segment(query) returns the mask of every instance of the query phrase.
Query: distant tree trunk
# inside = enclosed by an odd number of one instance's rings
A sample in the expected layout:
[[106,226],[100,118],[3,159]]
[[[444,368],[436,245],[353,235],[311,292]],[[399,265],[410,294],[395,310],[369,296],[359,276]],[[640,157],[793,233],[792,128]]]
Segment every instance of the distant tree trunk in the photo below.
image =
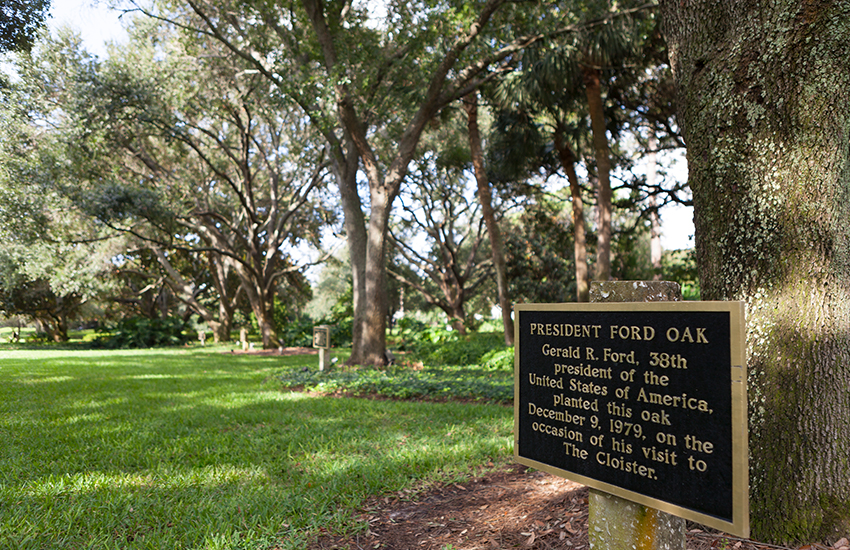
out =
[[262,343],[263,349],[272,349],[278,347],[280,343],[277,336],[276,329],[273,317],[274,295],[256,299],[256,301],[251,301],[251,307],[257,321]]
[[[661,224],[656,195],[654,193],[649,195],[650,246],[650,259],[653,272],[653,280],[659,281],[662,280],[662,267]],[[646,177],[647,186],[651,191],[656,187],[657,171],[657,155],[656,153],[657,141],[654,134],[649,137],[648,143]]]
[[610,180],[611,165],[601,88],[601,75],[598,69],[591,67],[584,67],[583,76],[591,121],[593,140],[598,177],[598,194],[597,199],[598,223],[597,262],[595,279],[602,281],[610,280],[611,268],[611,249],[612,195]]
[[387,312],[385,254],[387,245],[388,221],[391,206],[398,193],[421,136],[430,120],[437,114],[450,94],[446,94],[450,76],[455,70],[459,57],[478,36],[493,14],[504,4],[506,0],[490,0],[481,7],[476,20],[465,33],[451,44],[423,87],[425,94],[399,136],[388,162],[381,163],[367,131],[367,125],[358,110],[360,103],[344,75],[346,71],[337,60],[336,41],[340,27],[327,24],[324,2],[317,0],[302,0],[301,4],[304,8],[322,53],[326,70],[332,75],[338,120],[356,146],[370,190],[370,212],[366,235],[364,313],[361,357],[364,364],[385,364]]
[[59,314],[54,317],[51,331],[49,333],[52,340],[57,343],[67,342],[69,340],[68,333],[68,321],[66,316],[62,314]]
[[695,211],[696,250],[702,296],[709,300],[741,300],[747,302],[751,518],[754,539],[779,543],[833,541],[850,529],[850,219],[850,3],[821,0],[661,0],[663,24],[678,89],[679,121],[684,131]]
[[589,284],[590,280],[587,263],[586,234],[582,192],[575,168],[576,158],[571,148],[564,142],[560,131],[556,131],[554,137],[554,143],[562,166],[568,178],[571,192],[572,218],[574,233],[574,256],[576,276],[577,302],[589,302]]
[[186,282],[182,275],[175,269],[164,252],[158,248],[151,245],[150,250],[155,256],[166,274],[165,282],[172,290],[177,298],[187,305],[187,311],[197,313],[213,332],[215,343],[229,340],[229,333],[232,320],[233,308],[228,306],[228,297],[225,291],[226,284],[218,279],[225,278],[223,266],[217,265],[222,263],[220,259],[210,261],[212,277],[219,293],[219,316],[217,317],[210,308],[199,302],[196,295],[197,290],[196,285]]
[[208,257],[212,278],[216,287],[219,297],[218,306],[218,320],[206,321],[213,333],[214,343],[228,342],[231,338],[230,333],[232,329],[233,317],[239,292],[237,289],[233,296],[229,291],[228,282],[228,270],[226,265],[219,253],[210,253]]
[[[277,336],[273,313],[275,294],[275,285],[267,278],[271,278],[275,275],[266,273],[264,278],[255,277],[256,270],[251,270],[243,263],[231,259],[224,259],[240,280],[242,290],[244,291],[257,322],[261,337],[263,349],[273,349],[279,347],[280,343]],[[255,260],[255,265],[262,263]]]
[[467,335],[467,330],[465,324],[465,312],[462,302],[459,305],[453,304],[454,307],[444,310],[447,315],[454,330],[456,330],[461,335]]
[[512,307],[510,302],[502,237],[497,223],[492,205],[492,197],[489,180],[484,163],[478,119],[478,95],[476,91],[466,96],[463,103],[468,119],[468,136],[473,165],[477,183],[479,200],[482,208],[482,215],[484,219],[491,245],[491,255],[496,274],[497,292],[502,315],[505,342],[508,346],[512,346],[514,342],[514,328],[512,316]]

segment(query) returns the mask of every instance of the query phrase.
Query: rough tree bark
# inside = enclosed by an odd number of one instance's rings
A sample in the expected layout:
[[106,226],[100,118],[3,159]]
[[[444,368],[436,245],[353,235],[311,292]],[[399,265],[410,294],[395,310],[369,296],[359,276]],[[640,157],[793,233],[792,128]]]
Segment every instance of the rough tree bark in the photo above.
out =
[[497,223],[492,205],[492,197],[489,180],[484,163],[478,119],[478,95],[476,91],[466,96],[463,103],[468,119],[468,137],[477,186],[479,199],[491,246],[491,255],[496,274],[497,292],[502,315],[505,343],[509,346],[514,345],[514,328],[512,316],[512,308],[509,295],[505,261],[501,233]]
[[[656,195],[651,193],[648,201],[650,225],[650,261],[653,271],[653,280],[658,281],[662,281],[662,267],[661,224]],[[646,177],[647,187],[651,190],[656,189],[657,169],[657,141],[654,133],[651,133],[648,140],[647,151],[647,170]]]
[[695,209],[696,249],[702,295],[709,300],[744,300],[748,307],[748,340],[751,519],[754,538],[782,543],[832,541],[850,530],[850,239],[850,3],[821,0],[661,0],[663,24],[679,92],[679,121],[684,131]]
[[563,141],[562,133],[559,128],[554,134],[554,144],[561,164],[567,175],[570,186],[572,215],[574,234],[574,256],[576,276],[577,302],[589,302],[589,272],[587,262],[586,235],[583,198],[575,166],[576,162],[576,156],[568,144]]
[[610,183],[610,177],[611,165],[601,88],[601,75],[598,69],[588,66],[583,69],[583,76],[591,121],[594,151],[597,167],[598,189],[597,207],[598,223],[597,258],[595,280],[606,281],[610,279],[611,267],[611,249],[612,193]]

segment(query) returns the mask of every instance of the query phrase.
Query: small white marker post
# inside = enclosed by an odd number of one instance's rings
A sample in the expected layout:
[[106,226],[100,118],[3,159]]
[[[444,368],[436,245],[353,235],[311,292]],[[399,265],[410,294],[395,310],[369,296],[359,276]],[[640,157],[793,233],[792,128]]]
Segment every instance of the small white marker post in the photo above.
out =
[[319,349],[319,370],[323,371],[329,366],[330,360],[330,327],[327,325],[319,325],[314,327],[313,332],[313,347]]
[[245,328],[241,328],[240,331],[240,341],[242,348],[243,352],[247,352],[249,349],[249,344],[247,340],[247,331]]

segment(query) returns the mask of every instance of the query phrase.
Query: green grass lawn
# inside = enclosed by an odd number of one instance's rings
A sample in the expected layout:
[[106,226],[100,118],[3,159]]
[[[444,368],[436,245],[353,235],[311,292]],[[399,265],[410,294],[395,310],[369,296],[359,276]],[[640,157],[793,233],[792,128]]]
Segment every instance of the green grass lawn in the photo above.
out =
[[340,531],[363,529],[350,516],[365,497],[400,490],[417,482],[451,478],[490,460],[505,461],[511,449],[512,409],[503,405],[385,401],[318,397],[285,391],[277,375],[289,369],[316,368],[316,356],[291,357],[232,355],[210,347],[173,350],[107,351],[10,350],[0,345],[0,549],[189,549],[300,549],[321,526]]

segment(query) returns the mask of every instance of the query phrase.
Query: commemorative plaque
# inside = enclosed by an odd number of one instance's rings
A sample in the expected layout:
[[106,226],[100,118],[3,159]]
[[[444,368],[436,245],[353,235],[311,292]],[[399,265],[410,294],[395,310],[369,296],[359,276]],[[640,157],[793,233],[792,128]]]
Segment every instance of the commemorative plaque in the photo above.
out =
[[653,303],[523,304],[515,307],[515,459],[523,464],[552,473],[632,501],[744,537],[749,531],[744,304],[737,302],[657,302]]

